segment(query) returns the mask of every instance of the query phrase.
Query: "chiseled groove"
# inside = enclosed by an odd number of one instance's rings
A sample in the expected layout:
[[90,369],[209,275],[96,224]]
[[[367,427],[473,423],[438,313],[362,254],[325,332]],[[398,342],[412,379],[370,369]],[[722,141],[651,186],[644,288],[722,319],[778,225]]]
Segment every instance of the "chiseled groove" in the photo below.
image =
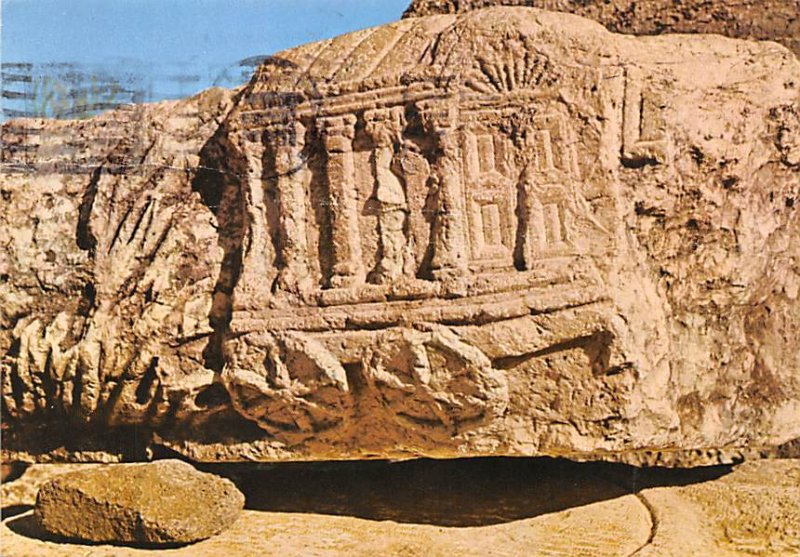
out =
[[393,52],[397,44],[413,29],[413,25],[402,25],[403,21],[400,24],[392,25],[393,34],[391,40],[375,58],[373,63],[367,68],[365,68],[361,75],[356,79],[361,80],[375,74],[376,71]]
[[591,341],[598,333],[593,333],[550,345],[538,350],[518,355],[497,358],[493,360],[493,367],[500,369],[509,369],[531,359],[545,356],[559,352],[582,347]]
[[[333,41],[333,39],[327,39],[313,43],[316,47],[315,49],[309,52],[310,61],[299,68],[301,70],[297,72],[296,77],[293,82],[293,87],[298,87],[302,81],[310,75],[310,70]],[[263,82],[268,83],[269,79]],[[279,56],[282,53],[278,53]]]
[[[351,67],[351,64],[355,63],[355,54],[365,45],[378,34],[384,32],[384,27],[377,27],[372,29],[347,52],[347,54],[341,57],[336,61],[335,68],[327,77],[331,81],[336,81],[340,73],[348,71]],[[358,82],[364,78],[358,77],[353,79]]]
[[[314,62],[309,68],[306,74],[307,79],[312,80],[321,80],[328,81],[332,80],[336,73],[340,71],[343,65],[358,47],[374,33],[376,29],[366,29],[337,37],[331,40],[330,44],[325,47]],[[340,46],[344,47],[348,47],[346,52],[331,62],[326,54],[329,50],[333,52]],[[315,75],[315,69],[320,69],[325,70],[325,75]],[[322,68],[316,68],[319,64]],[[351,42],[355,42],[354,46]]]

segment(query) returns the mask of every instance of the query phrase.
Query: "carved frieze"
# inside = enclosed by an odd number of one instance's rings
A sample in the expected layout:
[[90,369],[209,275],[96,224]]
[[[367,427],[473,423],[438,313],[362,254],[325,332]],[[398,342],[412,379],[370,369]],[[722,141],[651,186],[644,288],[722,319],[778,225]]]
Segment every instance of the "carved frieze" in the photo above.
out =
[[276,437],[288,443],[294,443],[329,430],[346,426],[353,405],[353,401],[346,373],[339,361],[317,342],[305,335],[293,333],[265,333],[250,336],[233,344],[230,364],[223,370],[221,377],[236,410]]
[[447,329],[435,329],[429,332],[400,328],[377,335],[375,343],[366,350],[363,357],[363,366],[371,395],[377,397],[396,423],[422,437],[450,437],[464,431],[485,425],[502,414],[508,403],[508,388],[506,378],[502,372],[493,368],[490,360],[476,347],[468,345]]

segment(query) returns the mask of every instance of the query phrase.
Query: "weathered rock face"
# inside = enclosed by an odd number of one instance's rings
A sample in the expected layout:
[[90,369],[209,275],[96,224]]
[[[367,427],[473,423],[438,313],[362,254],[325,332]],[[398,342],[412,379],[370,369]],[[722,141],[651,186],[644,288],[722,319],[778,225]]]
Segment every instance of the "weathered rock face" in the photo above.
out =
[[643,2],[634,0],[413,0],[403,17],[411,17],[459,13],[494,6],[525,6],[570,13],[589,18],[599,22],[614,32],[639,35],[647,35],[667,33],[714,33],[737,38],[778,41],[800,55],[800,3],[796,0],[720,0],[712,2],[705,0],[648,0]]
[[[119,451],[108,439],[130,439],[120,428],[135,426],[142,444],[162,445],[203,461],[481,455],[549,455],[689,465],[758,454],[800,438],[800,218],[800,61],[780,45],[704,36],[626,37],[583,18],[528,8],[494,8],[461,14],[414,18],[282,52],[263,65],[246,88],[236,94],[212,91],[186,101],[140,108],[143,142],[131,142],[117,111],[87,122],[13,122],[5,126],[4,200],[3,352],[4,450],[21,457],[61,452],[88,459]],[[77,168],[57,158],[59,129],[68,142],[87,137],[74,153]],[[122,130],[123,140],[103,149],[103,129]],[[41,126],[40,144],[26,131]]]
[[3,125],[2,211],[0,215],[0,341],[4,427],[11,421],[43,420],[48,424],[43,431],[19,439],[50,450],[48,436],[61,427],[72,438],[76,427],[101,421],[107,426],[155,423],[163,417],[150,403],[167,395],[160,380],[161,369],[179,374],[173,379],[187,389],[203,367],[202,344],[196,341],[213,332],[208,316],[223,254],[219,241],[217,219],[190,185],[200,165],[200,153],[232,107],[234,92],[216,89],[184,101],[116,110],[87,121],[16,120]]
[[208,538],[224,530],[236,520],[244,505],[244,497],[230,480],[197,471],[190,465],[177,460],[138,464],[121,464],[81,470],[58,476],[41,486],[37,496],[34,515],[43,529],[51,534],[94,542],[163,545],[190,543]]

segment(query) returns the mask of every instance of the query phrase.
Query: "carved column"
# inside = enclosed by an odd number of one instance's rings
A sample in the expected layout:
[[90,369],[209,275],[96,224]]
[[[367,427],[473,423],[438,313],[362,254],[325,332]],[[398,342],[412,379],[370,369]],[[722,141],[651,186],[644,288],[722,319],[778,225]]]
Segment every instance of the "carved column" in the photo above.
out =
[[267,220],[267,210],[264,192],[263,160],[265,150],[262,131],[255,131],[241,138],[242,152],[246,159],[247,173],[242,179],[242,200],[247,216],[248,229],[242,240],[242,270],[236,288],[236,304],[239,309],[251,309],[259,305],[264,295],[261,286],[266,280],[268,284],[274,279],[272,261],[274,256],[269,235],[269,226]]
[[380,284],[402,276],[407,245],[405,230],[408,211],[408,204],[404,186],[400,178],[392,170],[395,149],[402,143],[402,134],[405,123],[403,106],[365,111],[366,130],[374,144],[371,160],[375,186],[374,196],[378,204],[378,224],[380,243],[380,258],[376,270],[374,280]]
[[278,278],[279,289],[297,293],[307,290],[310,286],[310,279],[307,262],[308,250],[306,231],[306,199],[305,186],[306,170],[302,152],[305,140],[305,127],[298,121],[275,124],[267,128],[265,138],[274,157],[274,168],[278,208],[279,242],[278,259],[280,267]]
[[435,278],[461,277],[467,273],[468,264],[464,210],[464,197],[461,167],[461,152],[457,130],[457,108],[447,101],[436,100],[420,103],[420,111],[426,130],[435,140],[438,153],[435,161],[432,166],[432,172],[436,193],[436,212],[433,230],[433,256],[430,264]]
[[355,135],[356,116],[349,115],[325,117],[319,119],[318,124],[326,154],[326,173],[329,196],[329,215],[331,228],[332,272],[330,286],[336,288],[347,287],[358,283],[362,277],[362,267],[355,172],[352,143]]
[[525,169],[522,174],[519,186],[522,194],[519,210],[520,219],[519,224],[518,239],[521,243],[519,256],[522,269],[529,270],[534,269],[536,257],[545,243],[544,218],[543,208],[537,194],[537,172],[534,167],[536,163],[532,161]]

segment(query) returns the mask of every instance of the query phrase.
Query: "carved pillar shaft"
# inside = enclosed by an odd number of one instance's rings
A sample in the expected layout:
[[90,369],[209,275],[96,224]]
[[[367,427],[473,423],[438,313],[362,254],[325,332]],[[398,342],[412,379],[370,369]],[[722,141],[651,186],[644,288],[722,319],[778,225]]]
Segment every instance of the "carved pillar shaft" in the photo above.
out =
[[330,206],[328,212],[331,226],[332,272],[330,285],[335,288],[351,286],[360,281],[362,268],[356,185],[355,180],[355,168],[352,144],[356,119],[353,115],[338,116],[321,118],[318,122],[320,131],[327,157],[326,172]]
[[305,162],[302,156],[305,138],[305,128],[299,121],[275,125],[267,130],[267,137],[274,159],[279,220],[279,263],[281,267],[278,278],[279,288],[298,293],[306,288],[310,279],[307,265],[308,249],[306,233],[306,223]]
[[403,274],[407,241],[404,230],[408,212],[408,204],[404,186],[401,180],[392,170],[395,148],[400,145],[405,121],[403,107],[395,107],[387,109],[378,109],[365,112],[366,130],[374,144],[371,160],[375,186],[374,198],[378,205],[378,224],[380,243],[380,256],[375,275],[375,281],[381,283],[398,277]]
[[519,186],[522,194],[519,213],[520,217],[519,227],[520,253],[522,268],[526,270],[533,270],[535,261],[535,256],[540,245],[540,235],[539,219],[541,212],[541,206],[534,192],[536,185],[533,171],[529,165],[523,173],[522,179]]
[[433,256],[431,262],[431,267],[435,278],[445,278],[461,276],[467,273],[468,264],[464,204],[464,196],[461,167],[461,152],[457,128],[457,110],[450,104],[438,101],[421,104],[421,112],[424,124],[428,131],[437,141],[438,155],[431,172],[438,183],[436,214],[433,233]]
[[274,278],[271,274],[273,270],[272,259],[273,261],[272,245],[269,239],[269,228],[267,220],[267,210],[264,192],[263,159],[264,155],[264,145],[260,132],[242,139],[242,150],[247,162],[247,173],[243,178],[243,202],[247,216],[248,229],[242,241],[242,273],[238,282],[236,300],[237,305],[241,310],[256,305],[261,295],[258,286],[264,281],[270,281]]

